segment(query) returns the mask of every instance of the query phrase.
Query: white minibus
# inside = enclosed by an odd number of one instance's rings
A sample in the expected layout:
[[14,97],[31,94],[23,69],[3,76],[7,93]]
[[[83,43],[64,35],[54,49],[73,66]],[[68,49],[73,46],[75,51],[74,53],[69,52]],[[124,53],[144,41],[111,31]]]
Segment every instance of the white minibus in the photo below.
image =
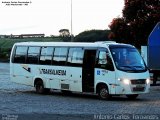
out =
[[42,94],[50,91],[50,89],[54,89],[64,91],[76,92],[97,94],[101,99],[108,99],[115,95],[125,95],[131,99],[135,99],[140,94],[148,93],[150,86],[150,78],[148,70],[141,56],[138,51],[134,46],[126,44],[122,44],[110,41],[106,41],[102,42],[89,43],[59,42],[25,42],[15,43],[12,49],[10,60],[10,75],[11,81],[18,83],[27,85],[35,87],[37,93],[41,93]]

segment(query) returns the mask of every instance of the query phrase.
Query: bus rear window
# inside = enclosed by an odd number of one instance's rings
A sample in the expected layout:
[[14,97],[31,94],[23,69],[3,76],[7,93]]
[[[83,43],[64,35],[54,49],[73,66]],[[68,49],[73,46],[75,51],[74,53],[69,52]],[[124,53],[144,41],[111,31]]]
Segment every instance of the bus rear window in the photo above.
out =
[[12,57],[14,57],[13,60],[14,63],[25,63],[27,52],[28,47],[22,46],[17,46],[15,51],[15,55]]

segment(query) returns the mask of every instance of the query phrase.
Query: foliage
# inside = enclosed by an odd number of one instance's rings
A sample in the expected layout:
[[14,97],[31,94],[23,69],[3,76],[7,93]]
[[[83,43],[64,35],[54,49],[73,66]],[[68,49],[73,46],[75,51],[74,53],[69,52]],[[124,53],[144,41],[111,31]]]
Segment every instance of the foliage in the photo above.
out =
[[61,39],[65,42],[67,42],[71,41],[71,37],[70,33],[68,29],[63,29],[59,30],[59,31]]
[[147,44],[147,40],[150,33],[154,27],[160,20],[160,1],[158,0],[124,0],[125,5],[123,11],[123,17],[113,19],[110,25],[109,26],[112,32],[111,33],[109,36],[110,39],[114,39],[118,42],[121,42],[128,43],[138,46],[136,47],[140,47],[140,45],[145,45]]
[[110,31],[108,30],[88,30],[90,31],[85,31],[79,34],[75,37],[73,41],[76,42],[88,42],[103,41],[108,41],[108,37],[106,36],[108,36]]
[[32,42],[30,41],[37,42],[49,42],[60,41],[62,40],[58,37],[53,38],[51,37],[46,37],[48,38],[44,37],[46,38],[27,38],[17,39],[3,38],[5,39],[1,38],[0,41],[0,48],[12,48],[13,44],[17,42]]
[[26,38],[18,39],[4,38],[0,38],[0,59],[2,59],[7,58],[8,60],[10,53],[10,52],[14,43],[21,42],[31,42],[29,41],[38,42],[59,42],[57,41],[61,42],[62,40],[58,37],[46,37],[44,38]]
[[70,33],[68,29],[61,29],[60,31],[59,29],[60,36],[65,37],[66,36],[70,36]]
[[110,29],[113,31],[109,34],[108,38],[112,40],[112,39],[116,41],[116,42],[123,43],[128,43],[127,38],[128,40],[129,35],[128,34],[129,28],[126,24],[124,19],[122,18],[117,18],[113,19],[113,20],[111,24]]

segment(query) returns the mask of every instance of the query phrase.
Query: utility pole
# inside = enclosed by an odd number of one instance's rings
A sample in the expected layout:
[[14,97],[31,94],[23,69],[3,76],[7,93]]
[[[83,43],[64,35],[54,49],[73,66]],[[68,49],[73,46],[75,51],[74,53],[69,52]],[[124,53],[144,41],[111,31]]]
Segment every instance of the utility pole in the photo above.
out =
[[72,31],[73,33],[72,28],[72,0],[71,1],[71,42],[72,42],[74,38],[73,39],[73,34]]

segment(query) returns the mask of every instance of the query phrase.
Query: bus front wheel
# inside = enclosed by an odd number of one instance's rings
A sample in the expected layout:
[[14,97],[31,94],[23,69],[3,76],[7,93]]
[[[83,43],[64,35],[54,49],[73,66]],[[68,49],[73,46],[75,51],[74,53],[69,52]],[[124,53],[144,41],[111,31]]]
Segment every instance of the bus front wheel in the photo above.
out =
[[107,100],[111,98],[111,95],[110,95],[107,87],[105,86],[101,86],[98,91],[98,95],[100,99],[105,100]]

